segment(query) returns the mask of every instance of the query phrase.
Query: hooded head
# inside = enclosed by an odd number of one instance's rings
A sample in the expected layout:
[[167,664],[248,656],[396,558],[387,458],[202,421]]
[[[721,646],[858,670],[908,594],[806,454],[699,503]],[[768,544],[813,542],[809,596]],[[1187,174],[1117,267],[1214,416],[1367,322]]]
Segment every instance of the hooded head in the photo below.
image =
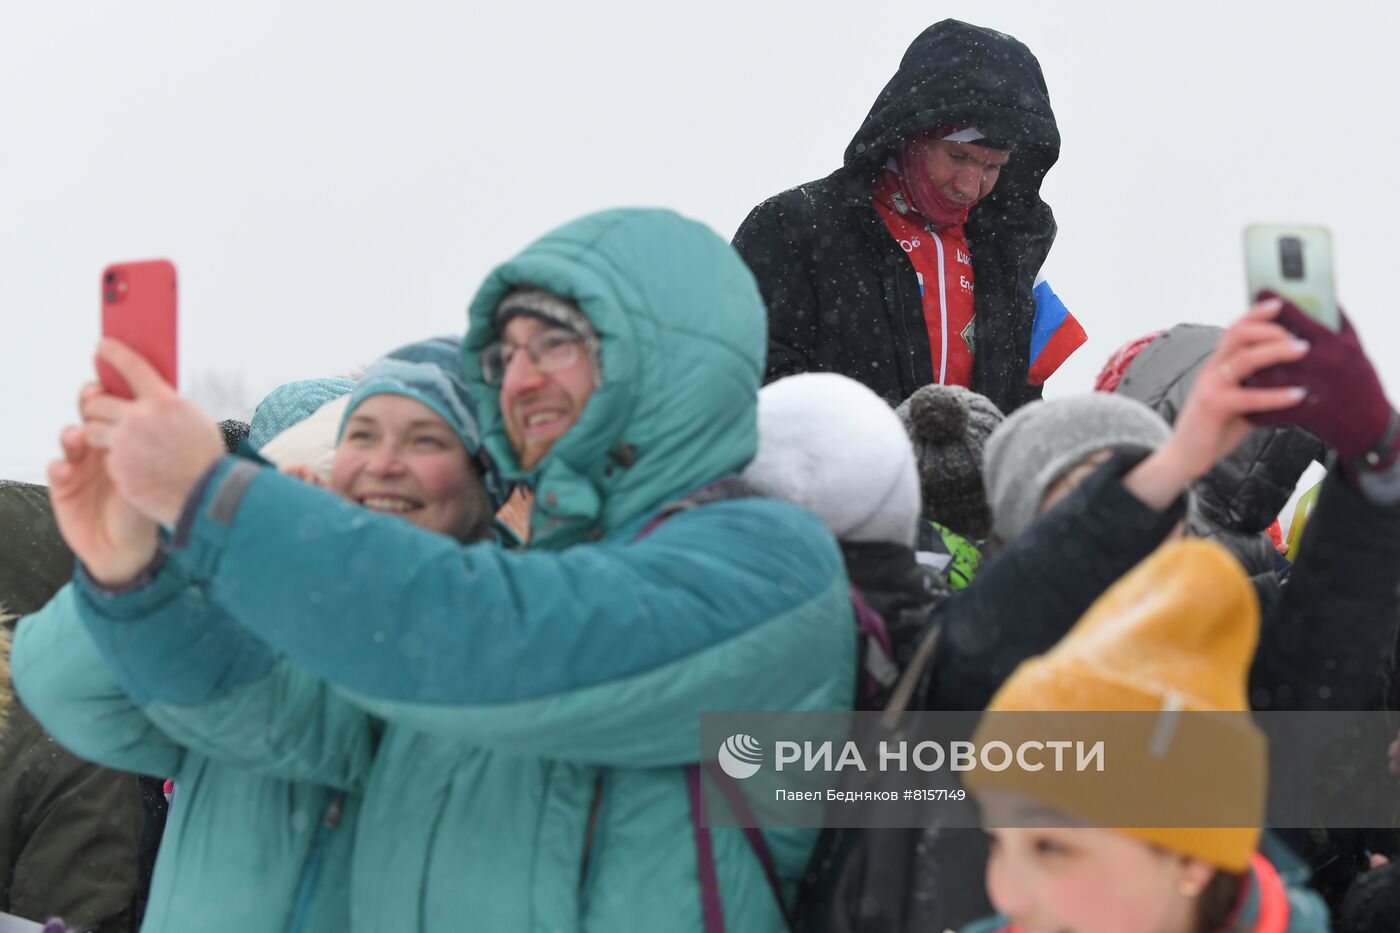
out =
[[1025,166],[1022,173],[1008,168],[1008,174],[1025,174],[1034,178],[1032,190],[1038,190],[1040,179],[1058,158],[1060,140],[1044,78],[1038,61],[1026,45],[1005,33],[950,19],[929,26],[909,45],[894,76],[883,89],[845,152],[845,168],[872,182],[889,157],[924,130],[939,126],[976,129],[978,138],[969,141],[1014,152],[1012,162]]
[[896,415],[880,397],[858,382],[835,373],[808,373],[783,378],[766,386],[759,394],[759,451],[742,476],[763,494],[795,503],[816,514],[839,541],[849,543],[890,543],[913,547],[920,510],[918,479],[912,448]]
[[984,477],[992,518],[992,542],[1002,546],[1015,538],[1038,516],[1047,493],[1081,463],[1098,452],[1130,449],[1152,451],[1166,442],[1171,432],[1166,422],[1146,405],[1128,398],[1101,393],[1030,403],[1006,419],[992,434],[986,446]]
[[610,534],[664,503],[712,480],[738,474],[757,448],[756,399],[764,364],[767,316],[753,276],[730,245],[703,225],[664,210],[625,209],[592,214],[552,231],[494,270],[473,299],[462,353],[486,449],[509,479],[527,478],[507,434],[500,405],[500,386],[484,379],[481,354],[500,338],[496,314],[510,291],[526,287],[544,290],[576,307],[597,335],[597,364],[602,375],[576,419],[528,474],[535,493],[530,538],[531,547],[560,547]]
[[1059,158],[1060,138],[1040,65],[1027,46],[1005,33],[949,19],[929,27],[914,40],[846,150],[843,172],[848,203],[857,209],[870,207],[872,186],[889,161],[923,130],[940,126],[970,127],[1011,155],[993,187],[970,212],[965,229],[970,242],[976,283],[977,353],[974,360],[973,388],[992,399],[1006,413],[1039,394],[1026,383],[1035,309],[1033,287],[1057,232],[1053,212],[1040,196],[1042,179]]

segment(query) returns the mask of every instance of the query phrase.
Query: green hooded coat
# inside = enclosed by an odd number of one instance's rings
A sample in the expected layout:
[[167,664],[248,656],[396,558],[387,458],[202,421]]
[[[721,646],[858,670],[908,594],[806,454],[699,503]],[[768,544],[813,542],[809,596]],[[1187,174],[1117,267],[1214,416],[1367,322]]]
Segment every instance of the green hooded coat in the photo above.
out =
[[[731,248],[705,227],[661,210],[594,214],[545,236],[491,274],[472,304],[465,352],[485,444],[508,476],[521,473],[504,433],[495,391],[480,379],[479,351],[494,338],[492,311],[511,286],[531,283],[573,299],[599,332],[602,379],[577,421],[531,478],[536,494],[529,553],[511,553],[489,543],[466,547],[240,460],[223,460],[191,494],[166,566],[139,592],[110,598],[79,580],[65,610],[80,617],[131,695],[160,727],[251,761],[260,756],[287,772],[331,757],[322,737],[370,713],[389,724],[365,780],[350,887],[352,926],[364,930],[602,931],[703,929],[684,767],[701,759],[699,712],[706,710],[835,710],[849,707],[854,688],[855,633],[840,553],[818,518],[771,499],[718,502],[675,515],[646,537],[637,536],[660,507],[715,479],[736,475],[756,450],[756,396],[763,368],[765,319],[753,279]],[[739,830],[715,830],[714,851],[722,902],[730,930],[779,930],[783,922],[761,867]],[[776,830],[765,834],[789,897],[807,860],[815,830]],[[305,680],[336,685],[318,693]]]

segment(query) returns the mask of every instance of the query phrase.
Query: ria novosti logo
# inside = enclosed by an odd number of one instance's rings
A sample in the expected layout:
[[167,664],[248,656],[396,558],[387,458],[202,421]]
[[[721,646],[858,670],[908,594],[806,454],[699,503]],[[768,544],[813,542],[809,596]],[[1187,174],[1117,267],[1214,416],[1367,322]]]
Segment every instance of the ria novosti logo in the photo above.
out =
[[730,778],[742,780],[753,776],[761,767],[763,760],[763,747],[759,741],[747,734],[734,734],[724,741],[718,753],[718,761],[721,768]]

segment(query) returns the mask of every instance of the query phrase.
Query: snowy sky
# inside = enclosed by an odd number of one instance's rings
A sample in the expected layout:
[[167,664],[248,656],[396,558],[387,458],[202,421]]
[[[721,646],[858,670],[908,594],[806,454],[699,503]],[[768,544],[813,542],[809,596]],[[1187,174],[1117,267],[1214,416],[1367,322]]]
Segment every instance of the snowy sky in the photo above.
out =
[[546,229],[587,211],[619,205],[666,205],[707,222],[727,238],[753,205],[782,189],[829,173],[913,36],[948,15],[1014,33],[1040,57],[1063,136],[1062,156],[1043,189],[1061,228],[1045,271],[1091,339],[1050,383],[1050,396],[1087,389],[1103,358],[1125,339],[1184,320],[1225,323],[1243,309],[1241,227],[1256,220],[1325,222],[1335,232],[1339,292],[1393,389],[1400,389],[1399,329],[1385,294],[1400,193],[1388,167],[1400,130],[1393,46],[1399,14],[1379,6],[1177,1],[1148,14],[1140,4],[835,2],[825,0],[472,4],[465,3],[93,2],[6,4],[0,17],[0,300],[4,320],[2,477],[39,480],[88,371],[99,326],[97,276],[108,261],[167,256],[180,268],[184,385],[239,382],[250,401],[283,381],[342,372],[410,339],[462,330],[466,302],[488,269]]

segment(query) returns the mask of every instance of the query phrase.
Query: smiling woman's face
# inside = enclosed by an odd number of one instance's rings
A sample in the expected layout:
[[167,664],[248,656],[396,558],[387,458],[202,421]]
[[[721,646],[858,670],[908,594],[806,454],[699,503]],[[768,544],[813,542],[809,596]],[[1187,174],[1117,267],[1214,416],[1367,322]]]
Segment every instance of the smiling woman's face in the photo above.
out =
[[399,515],[416,526],[469,541],[481,530],[488,507],[486,494],[463,442],[441,417],[419,401],[402,395],[381,394],[368,397],[350,414],[333,459],[330,485],[335,492],[373,511]]
[[1130,836],[1106,829],[1064,825],[1069,820],[1055,817],[1016,794],[990,790],[978,793],[988,826],[1016,822],[1031,828],[996,828],[987,830],[991,851],[987,867],[987,890],[994,907],[1012,920],[1022,933],[1195,933],[1196,898],[1182,893],[1203,890],[1215,869],[1196,860],[1160,850]]

